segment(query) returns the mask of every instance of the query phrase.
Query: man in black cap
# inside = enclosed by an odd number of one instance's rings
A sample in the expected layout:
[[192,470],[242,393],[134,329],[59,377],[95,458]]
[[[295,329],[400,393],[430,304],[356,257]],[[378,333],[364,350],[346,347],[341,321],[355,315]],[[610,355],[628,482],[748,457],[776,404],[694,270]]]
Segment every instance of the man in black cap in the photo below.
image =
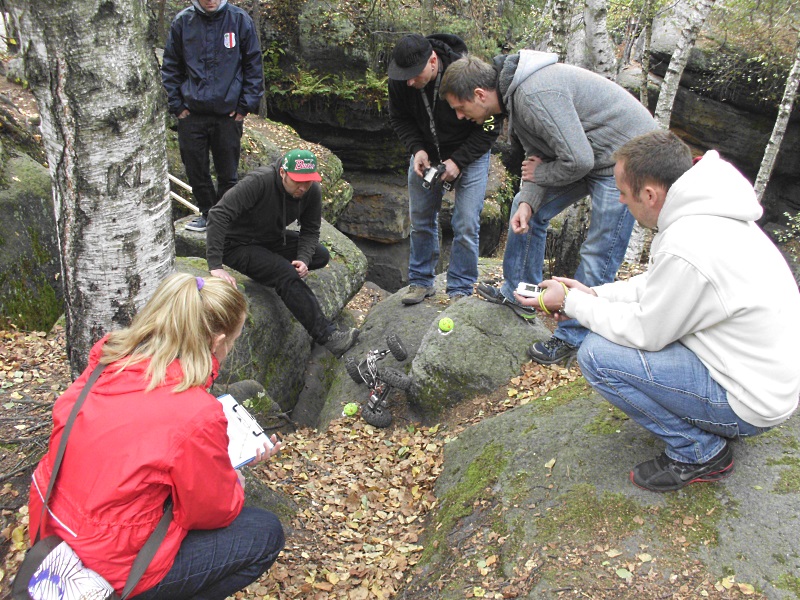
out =
[[[455,201],[451,223],[454,236],[447,276],[447,292],[453,302],[472,293],[477,274],[480,220],[488,177],[490,148],[499,133],[492,122],[478,124],[459,120],[454,110],[438,97],[438,88],[445,69],[467,51],[464,42],[455,35],[439,34],[426,36],[415,34],[403,37],[396,45],[389,68],[389,108],[391,125],[411,155],[408,177],[411,242],[409,265],[409,287],[402,299],[403,304],[417,304],[433,294],[434,271],[439,257],[438,219],[445,183],[452,184],[455,191]],[[434,178],[425,176],[429,169],[441,165]]]

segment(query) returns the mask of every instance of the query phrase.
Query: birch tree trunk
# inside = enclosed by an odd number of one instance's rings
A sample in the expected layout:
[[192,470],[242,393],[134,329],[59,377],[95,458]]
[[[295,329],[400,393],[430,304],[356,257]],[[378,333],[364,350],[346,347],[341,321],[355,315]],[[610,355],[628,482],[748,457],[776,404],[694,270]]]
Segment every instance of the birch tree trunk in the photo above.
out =
[[800,32],[798,32],[798,38],[795,50],[794,62],[788,76],[782,101],[779,107],[778,115],[769,141],[754,185],[759,203],[761,202],[777,158],[789,120],[800,81]]
[[585,0],[584,16],[587,56],[591,70],[615,82],[617,72],[614,48],[608,33],[607,22],[607,16],[608,12],[605,0]]
[[68,349],[73,378],[84,369],[91,345],[110,330],[127,325],[161,280],[173,269],[174,245],[168,187],[165,140],[165,107],[156,58],[147,35],[148,15],[145,0],[12,0],[12,12],[20,34],[27,78],[39,107],[46,155],[51,173],[65,293]]
[[696,5],[688,12],[686,26],[681,30],[675,51],[672,56],[662,83],[654,117],[663,129],[668,129],[671,117],[671,112],[679,86],[682,74],[688,61],[689,55],[699,33],[714,4],[715,0],[697,0]]
[[559,62],[564,62],[567,54],[567,43],[569,38],[572,10],[570,0],[553,0],[552,11],[552,21],[551,38],[548,45],[548,51],[557,53],[559,57]]

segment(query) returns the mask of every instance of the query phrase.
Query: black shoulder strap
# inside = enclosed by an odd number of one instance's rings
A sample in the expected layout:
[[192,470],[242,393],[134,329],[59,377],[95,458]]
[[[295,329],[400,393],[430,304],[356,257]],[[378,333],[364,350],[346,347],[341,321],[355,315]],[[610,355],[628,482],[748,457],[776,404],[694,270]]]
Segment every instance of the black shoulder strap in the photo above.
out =
[[85,400],[91,388],[97,380],[104,369],[106,365],[100,363],[94,369],[79,395],[63,429],[53,466],[50,479],[43,501],[42,512],[40,516],[39,525],[33,542],[34,546],[39,540],[40,536],[42,523],[47,510],[47,506],[58,475],[65,451],[67,441],[77,415]]

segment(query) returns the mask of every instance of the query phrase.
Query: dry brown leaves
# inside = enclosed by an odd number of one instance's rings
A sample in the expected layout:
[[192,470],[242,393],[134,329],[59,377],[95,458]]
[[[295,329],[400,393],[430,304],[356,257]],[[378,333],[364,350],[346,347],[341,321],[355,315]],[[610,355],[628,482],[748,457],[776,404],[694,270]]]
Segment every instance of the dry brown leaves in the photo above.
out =
[[432,491],[442,463],[444,437],[439,427],[386,430],[376,429],[355,416],[334,421],[326,433],[304,430],[284,436],[285,450],[282,456],[261,470],[260,476],[274,490],[292,496],[301,508],[291,521],[293,532],[281,557],[262,580],[236,596],[242,598],[276,598],[344,599],[391,598],[417,562],[422,549],[418,543],[423,527],[423,518],[437,503]]

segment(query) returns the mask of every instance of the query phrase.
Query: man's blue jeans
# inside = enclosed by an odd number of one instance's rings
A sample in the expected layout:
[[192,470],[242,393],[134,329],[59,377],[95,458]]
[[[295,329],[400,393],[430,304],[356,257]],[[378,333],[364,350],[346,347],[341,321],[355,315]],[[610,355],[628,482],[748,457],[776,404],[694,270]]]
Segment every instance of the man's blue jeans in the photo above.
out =
[[[581,260],[573,278],[590,287],[613,281],[623,259],[635,220],[625,205],[619,202],[619,194],[613,176],[588,176],[565,187],[549,188],[539,211],[530,218],[528,231],[523,234],[516,234],[509,229],[503,264],[504,280],[501,291],[505,297],[513,301],[513,293],[520,282],[538,284],[542,279],[547,231],[550,220],[583,197],[590,195],[592,201],[590,227],[580,250]],[[580,346],[588,331],[574,320],[560,322],[554,336],[573,346]],[[518,193],[512,205],[511,216],[515,214],[521,200]],[[566,276],[571,274],[553,273]]]
[[[463,169],[455,187],[455,201],[451,222],[454,236],[447,276],[447,291],[449,295],[460,294],[471,295],[478,273],[480,218],[485,196],[491,153],[487,153]],[[444,192],[440,183],[428,189],[422,188],[422,179],[414,171],[412,157],[408,173],[409,205],[411,228],[410,239],[409,284],[428,287],[433,285],[440,249],[438,230],[438,217]]]
[[182,542],[174,563],[162,581],[153,588],[135,596],[136,600],[179,600],[188,599],[211,600],[223,600],[258,579],[275,561],[284,545],[284,532],[278,519],[274,514],[260,509],[245,507],[240,514],[228,527],[214,530],[191,530]]
[[585,378],[601,395],[639,424],[666,443],[666,453],[669,458],[682,462],[694,464],[707,462],[724,448],[724,439],[756,435],[769,429],[754,426],[740,419],[729,406],[726,390],[712,379],[708,370],[694,353],[676,341],[659,351],[649,352],[618,345],[593,332],[588,334],[578,352],[578,361]]

